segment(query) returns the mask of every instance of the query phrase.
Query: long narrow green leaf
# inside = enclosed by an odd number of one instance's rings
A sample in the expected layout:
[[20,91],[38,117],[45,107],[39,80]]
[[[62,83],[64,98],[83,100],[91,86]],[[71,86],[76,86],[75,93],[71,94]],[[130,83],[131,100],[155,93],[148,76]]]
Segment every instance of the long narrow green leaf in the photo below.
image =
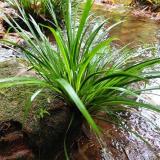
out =
[[76,85],[76,91],[79,91],[80,87],[80,83],[85,70],[86,70],[86,68],[92,59],[95,55],[96,54],[98,54],[96,53],[107,45],[111,43],[113,40],[113,38],[110,38],[106,40],[97,45],[87,56],[84,60],[84,61],[81,65],[79,70],[78,77]]
[[38,85],[44,87],[49,87],[49,86],[45,81],[41,80],[31,77],[13,77],[11,78],[6,78],[0,79],[0,88],[13,87],[11,86],[20,85],[25,85],[23,84],[28,85]]
[[141,102],[137,102],[133,100],[129,99],[119,98],[114,98],[116,99],[109,100],[106,102],[103,103],[107,105],[110,105],[108,104],[113,105],[118,105],[119,104],[128,105],[132,107],[143,107],[144,108],[153,110],[157,112],[160,112],[160,107],[159,106],[155,106],[150,104],[148,104]]
[[89,113],[80,99],[72,87],[68,82],[63,79],[57,79],[57,80],[62,87],[70,98],[74,103],[81,113],[85,118],[88,123],[97,134],[100,134],[100,132],[97,126]]
[[82,14],[80,22],[76,36],[73,46],[72,51],[73,59],[75,62],[78,52],[77,54],[77,50],[79,47],[79,42],[82,35],[83,31],[85,27],[86,21],[88,17],[90,11],[94,1],[92,0],[87,0]]
[[28,115],[33,102],[36,98],[42,91],[42,89],[37,90],[34,94],[33,92],[32,96],[27,100],[25,107],[24,108],[24,121],[25,121]]
[[66,71],[70,72],[69,58],[66,52],[65,51],[64,45],[62,41],[61,40],[61,39],[59,35],[53,28],[49,27],[48,27],[51,31],[53,34],[55,38],[59,48],[61,52],[64,59],[64,64],[66,67]]

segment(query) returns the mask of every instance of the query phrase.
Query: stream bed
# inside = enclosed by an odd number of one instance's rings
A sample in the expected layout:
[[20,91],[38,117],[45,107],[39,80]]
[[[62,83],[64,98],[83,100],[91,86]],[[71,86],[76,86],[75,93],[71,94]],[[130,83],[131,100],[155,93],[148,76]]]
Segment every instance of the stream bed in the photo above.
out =
[[130,43],[134,43],[138,44],[143,43],[153,43],[157,42],[157,33],[160,29],[160,23],[157,22],[146,17],[137,17],[133,15],[132,16],[131,10],[132,8],[122,5],[109,6],[111,7],[109,8],[104,4],[100,3],[96,3],[93,8],[94,13],[99,16],[103,16],[106,18],[104,19],[109,19],[109,24],[113,24],[121,20],[124,21],[124,22],[113,28],[110,34],[112,36],[118,37],[122,45],[124,45]]

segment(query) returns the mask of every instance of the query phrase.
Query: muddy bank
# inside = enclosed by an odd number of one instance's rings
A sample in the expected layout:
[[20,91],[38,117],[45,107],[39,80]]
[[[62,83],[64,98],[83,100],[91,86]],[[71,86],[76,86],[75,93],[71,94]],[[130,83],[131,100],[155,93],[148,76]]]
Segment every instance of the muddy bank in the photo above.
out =
[[[27,86],[19,86],[0,90],[0,146],[5,146],[2,148],[0,147],[0,158],[11,160],[15,160],[19,158],[30,159],[29,157],[40,160],[41,159],[54,159],[60,152],[60,156],[64,156],[63,151],[63,145],[64,139],[69,123],[71,117],[70,108],[61,100],[56,98],[54,94],[48,90],[44,90],[40,96],[40,97],[35,100],[32,105],[32,108],[30,109],[26,119],[24,119],[25,106],[28,99],[38,88],[36,85],[31,87]],[[10,77],[15,76],[37,76],[34,72],[28,70],[28,64],[25,60],[21,59],[12,58],[11,60],[7,60],[0,63],[0,78]]]
[[[97,122],[103,129],[104,136],[103,137],[103,142],[106,148],[104,149],[97,140],[95,136],[87,129],[81,128],[85,132],[79,135],[76,139],[71,145],[72,149],[68,153],[72,160],[90,160],[92,157],[92,160],[102,160],[102,159],[106,160],[106,153],[110,155],[110,160],[129,160],[127,159],[133,160],[137,159],[140,160],[144,159],[145,160],[159,160],[160,156],[160,134],[159,129],[155,127],[138,113],[124,112],[126,113],[121,113],[120,117],[125,118],[126,122],[125,123],[126,127],[133,132],[128,133],[125,129],[121,128],[117,128],[114,124],[108,123],[98,120]],[[33,146],[28,143],[33,139],[29,136],[21,129],[21,125],[17,122],[9,121],[11,122],[5,122],[1,123],[1,130],[5,128],[10,128],[8,123],[13,124],[9,131],[3,132],[3,136],[0,136],[0,145],[4,144],[2,145],[4,150],[0,150],[0,156],[5,158],[8,157],[13,157],[10,159],[14,160],[18,157],[22,157],[25,159],[45,159],[37,156],[37,149],[42,157],[43,151],[38,147]],[[47,143],[52,146],[52,150],[49,145],[45,154],[49,155],[48,160],[56,159],[60,160],[64,159],[63,148],[62,144],[60,148],[60,141],[55,143]],[[44,133],[50,131],[51,135],[51,129],[56,127],[52,128],[53,122],[49,121],[52,123],[46,123],[48,129],[44,128],[40,133]],[[41,141],[36,141],[38,139],[37,134],[35,138],[34,136],[34,141],[39,142],[37,143],[41,144],[44,137],[44,135],[40,136]],[[49,142],[53,142],[53,137],[45,137],[45,141]],[[14,129],[14,125],[16,125],[16,129]],[[54,151],[58,149],[58,153]],[[141,134],[141,137],[137,136]]]

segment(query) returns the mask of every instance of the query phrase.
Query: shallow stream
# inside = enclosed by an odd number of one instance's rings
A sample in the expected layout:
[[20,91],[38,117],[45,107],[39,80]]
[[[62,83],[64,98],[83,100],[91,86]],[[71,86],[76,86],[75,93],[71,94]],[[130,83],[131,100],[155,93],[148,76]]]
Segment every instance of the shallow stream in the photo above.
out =
[[103,16],[107,19],[109,18],[110,25],[111,24],[113,24],[121,20],[124,21],[124,22],[114,28],[111,32],[111,36],[115,36],[120,39],[120,41],[123,45],[126,44],[131,43],[133,42],[137,44],[144,43],[153,43],[157,42],[157,33],[159,29],[160,31],[160,23],[157,22],[148,18],[143,17],[137,17],[131,14],[131,8],[121,5],[110,6],[110,8],[108,8],[108,6],[104,4],[95,4],[93,8],[93,11],[97,14],[95,15]]

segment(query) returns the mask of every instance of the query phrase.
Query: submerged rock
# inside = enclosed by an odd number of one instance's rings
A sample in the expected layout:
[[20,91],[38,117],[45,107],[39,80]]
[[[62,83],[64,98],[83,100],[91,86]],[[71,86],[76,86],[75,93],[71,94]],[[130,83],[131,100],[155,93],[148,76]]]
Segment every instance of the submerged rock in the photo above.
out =
[[[114,160],[143,160],[159,160],[160,158],[160,132],[159,128],[155,127],[154,124],[155,119],[159,119],[160,115],[156,113],[154,113],[154,118],[152,117],[147,117],[147,118],[141,115],[141,111],[133,110],[131,111],[127,111],[119,114],[120,117],[124,120],[123,124],[123,128],[110,123],[98,120],[97,122],[99,125],[103,130],[103,134],[102,141],[103,143],[100,143],[101,141],[98,141],[95,136],[89,130],[88,132],[85,136],[81,136],[77,141],[77,147],[73,149],[71,155],[73,156],[72,160],[110,160],[110,158],[105,158],[106,156],[105,157],[104,146],[106,152],[111,155]],[[106,119],[110,121],[109,117]],[[145,110],[142,111],[145,112]]]

